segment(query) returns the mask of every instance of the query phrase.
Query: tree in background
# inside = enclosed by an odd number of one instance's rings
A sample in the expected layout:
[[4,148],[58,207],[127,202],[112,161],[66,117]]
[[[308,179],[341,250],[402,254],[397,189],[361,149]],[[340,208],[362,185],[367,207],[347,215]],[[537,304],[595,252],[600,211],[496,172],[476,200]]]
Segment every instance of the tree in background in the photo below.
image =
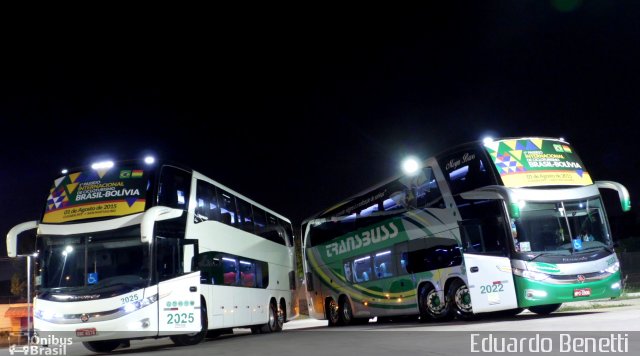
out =
[[11,290],[10,290],[13,295],[21,299],[26,298],[26,295],[27,283],[24,277],[24,276],[17,272],[12,275],[11,280]]

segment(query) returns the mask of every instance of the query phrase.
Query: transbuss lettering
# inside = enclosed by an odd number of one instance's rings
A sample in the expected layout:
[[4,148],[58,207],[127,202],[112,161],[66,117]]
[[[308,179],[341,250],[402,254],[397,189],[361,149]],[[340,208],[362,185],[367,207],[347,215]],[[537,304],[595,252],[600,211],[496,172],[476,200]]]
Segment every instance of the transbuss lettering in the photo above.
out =
[[341,241],[332,243],[327,245],[326,248],[327,257],[331,257],[344,254],[362,248],[388,240],[396,237],[399,231],[396,225],[392,222],[387,225],[379,226],[352,236],[349,236]]

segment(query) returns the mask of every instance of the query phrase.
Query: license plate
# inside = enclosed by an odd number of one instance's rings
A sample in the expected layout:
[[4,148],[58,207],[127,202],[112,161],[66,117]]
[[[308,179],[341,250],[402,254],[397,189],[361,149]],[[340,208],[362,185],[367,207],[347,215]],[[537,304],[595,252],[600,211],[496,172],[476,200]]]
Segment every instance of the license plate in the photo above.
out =
[[583,297],[590,296],[591,294],[591,289],[589,288],[582,288],[578,289],[574,289],[574,297]]
[[82,337],[93,336],[97,334],[96,328],[86,328],[82,329],[76,329],[76,336],[78,337]]

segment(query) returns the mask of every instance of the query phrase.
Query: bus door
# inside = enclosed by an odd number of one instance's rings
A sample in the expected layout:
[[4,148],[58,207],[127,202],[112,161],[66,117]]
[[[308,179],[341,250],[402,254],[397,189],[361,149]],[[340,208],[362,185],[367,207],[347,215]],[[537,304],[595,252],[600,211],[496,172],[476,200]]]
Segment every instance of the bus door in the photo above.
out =
[[159,336],[199,332],[201,328],[200,272],[196,270],[195,258],[198,254],[197,240],[156,237],[155,242],[155,258],[159,300],[158,304],[158,332]]
[[458,206],[462,219],[459,223],[466,276],[474,313],[479,313],[510,309],[514,309],[518,307],[510,260],[504,209],[502,200],[467,200]]

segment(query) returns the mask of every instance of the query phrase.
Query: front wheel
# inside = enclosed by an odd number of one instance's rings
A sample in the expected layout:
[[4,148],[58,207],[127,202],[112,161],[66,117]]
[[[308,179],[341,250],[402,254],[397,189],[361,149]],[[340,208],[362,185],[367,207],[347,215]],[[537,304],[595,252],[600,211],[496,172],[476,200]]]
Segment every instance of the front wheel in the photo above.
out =
[[552,313],[559,309],[561,305],[561,303],[557,304],[553,304],[534,306],[528,308],[530,311],[539,315],[547,315]]
[[123,342],[119,340],[106,340],[104,341],[99,341],[83,342],[83,345],[89,350],[93,352],[100,353],[108,353],[116,349]]
[[177,346],[187,346],[194,345],[199,343],[207,337],[208,331],[208,325],[207,310],[203,301],[201,304],[201,330],[196,333],[180,335],[175,335],[169,337]]
[[465,283],[457,279],[451,284],[447,293],[448,297],[449,303],[452,303],[453,310],[455,314],[459,319],[464,320],[470,320],[474,318],[470,293],[468,288]]
[[451,312],[450,305],[446,299],[442,300],[439,296],[439,294],[431,284],[428,283],[421,286],[419,292],[419,303],[420,321],[425,322],[429,320],[440,320],[438,321],[450,320],[454,316]]

